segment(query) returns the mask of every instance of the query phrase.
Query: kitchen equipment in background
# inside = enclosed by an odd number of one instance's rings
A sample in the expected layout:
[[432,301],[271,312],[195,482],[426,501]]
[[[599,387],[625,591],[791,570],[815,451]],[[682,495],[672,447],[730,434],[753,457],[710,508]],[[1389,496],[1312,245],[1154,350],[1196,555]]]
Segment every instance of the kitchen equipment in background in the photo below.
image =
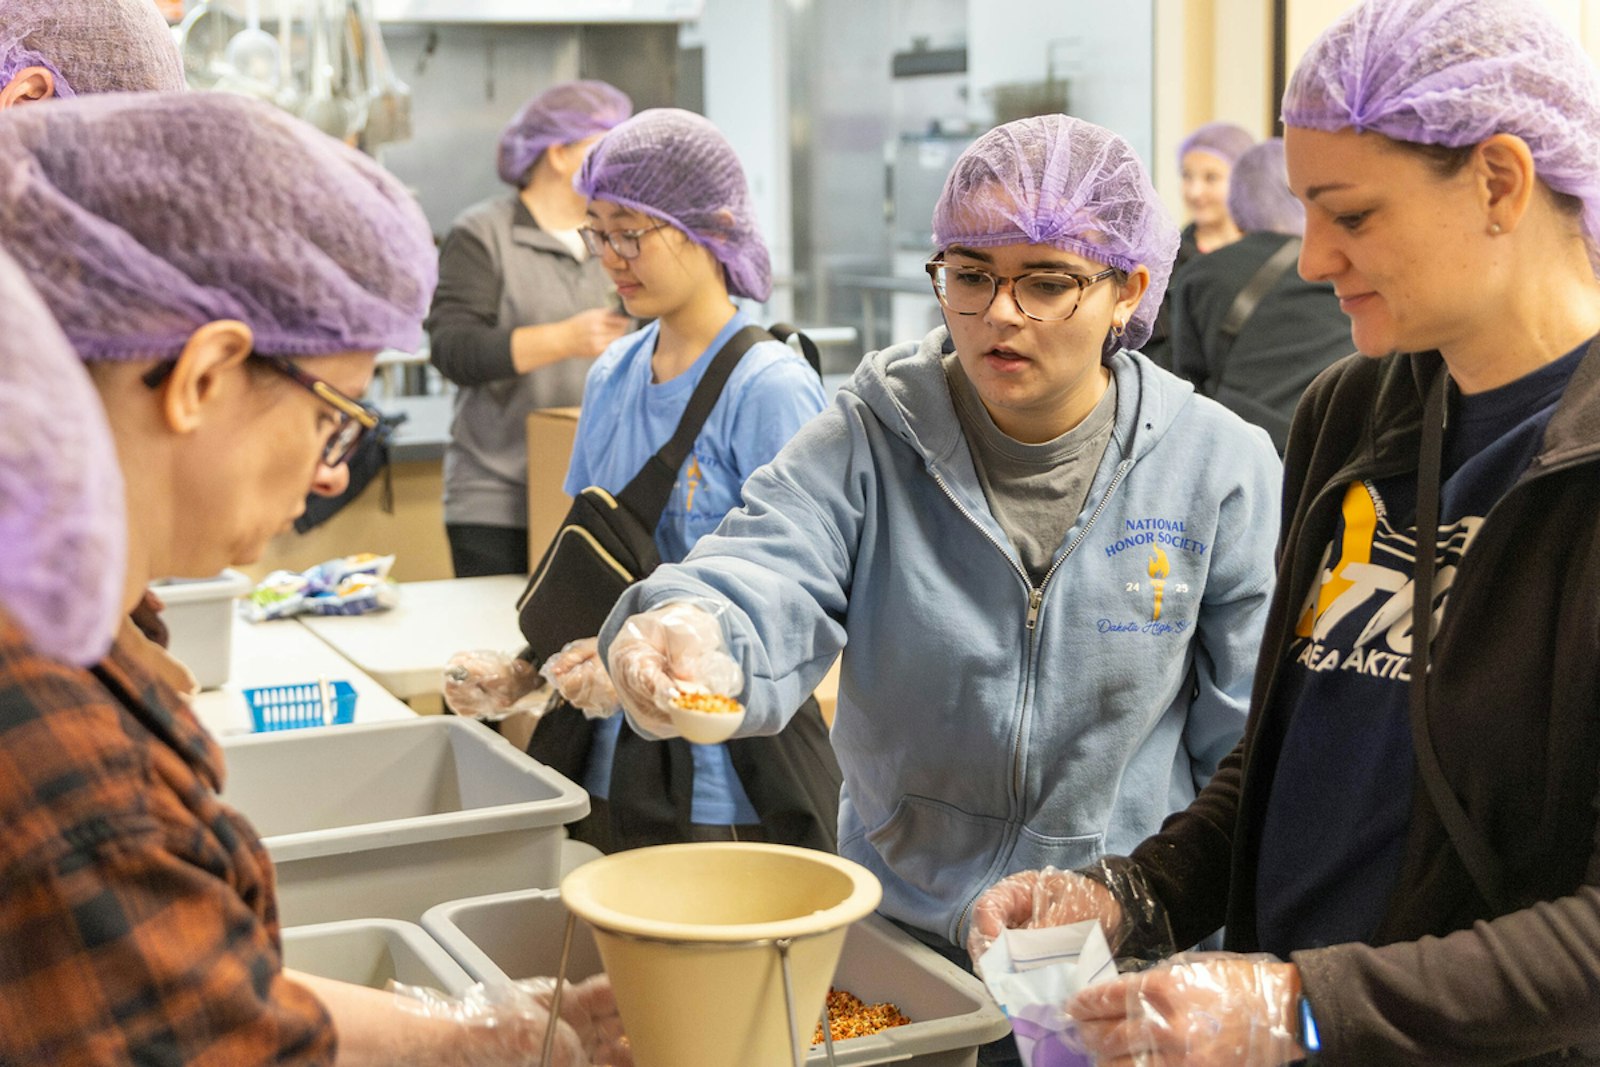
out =
[[281,74],[278,39],[260,29],[260,0],[246,0],[246,26],[229,40],[224,51],[224,58],[236,77],[259,88],[257,95],[269,97],[276,92]]
[[400,141],[411,137],[410,90],[396,75],[383,40],[372,0],[198,0],[178,27],[178,42],[191,88],[238,92],[264,99],[302,118],[332,136],[349,142],[359,137],[363,148]]
[[1053,72],[1043,81],[996,84],[986,92],[994,108],[996,126],[1020,119],[1043,115],[1069,113],[1070,94],[1067,80],[1055,77]]
[[369,152],[379,145],[409,140],[413,135],[411,90],[396,74],[383,39],[375,13],[375,0],[352,0],[359,15],[360,34],[358,51],[367,88],[367,121],[361,135],[361,146]]

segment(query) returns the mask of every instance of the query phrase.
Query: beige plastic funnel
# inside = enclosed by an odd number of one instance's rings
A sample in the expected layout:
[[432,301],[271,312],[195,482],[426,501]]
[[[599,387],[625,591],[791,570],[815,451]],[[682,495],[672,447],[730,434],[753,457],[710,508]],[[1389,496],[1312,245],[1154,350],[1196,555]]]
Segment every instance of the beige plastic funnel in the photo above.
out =
[[[591,861],[568,874],[560,887],[567,908],[592,926],[637,1067],[791,1067],[811,1039],[850,924],[870,914],[881,899],[881,884],[867,869],[831,854],[787,846],[749,843],[674,844],[633,850]],[[783,952],[787,954],[794,1018],[787,1020]]]

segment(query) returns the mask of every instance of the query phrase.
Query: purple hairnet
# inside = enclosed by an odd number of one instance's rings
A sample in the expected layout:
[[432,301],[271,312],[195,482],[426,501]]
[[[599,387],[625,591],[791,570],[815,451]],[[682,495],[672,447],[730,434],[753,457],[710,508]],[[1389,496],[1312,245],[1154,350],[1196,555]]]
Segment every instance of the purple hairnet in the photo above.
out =
[[0,251],[0,604],[26,632],[40,653],[80,665],[92,664],[106,653],[121,615],[126,555],[125,497],[117,456],[98,393],[61,332],[17,265]]
[[1286,172],[1284,144],[1281,138],[1270,138],[1252,147],[1236,162],[1231,173],[1228,200],[1229,215],[1243,232],[1268,231],[1299,237],[1304,231],[1305,208],[1289,189]]
[[55,79],[55,96],[66,99],[77,95],[124,91],[180,91],[186,84],[181,60],[173,35],[151,0],[0,0],[0,89],[22,70],[33,65],[47,68]]
[[238,319],[253,329],[257,351],[279,355],[325,355],[342,351],[416,347],[436,276],[436,255],[428,225],[405,187],[372,160],[272,106],[229,93],[108,94],[10,110],[0,121],[0,241],[25,269],[83,360],[165,359],[176,356],[196,329],[214,320]]
[[1061,249],[1129,272],[1144,264],[1151,282],[1129,324],[1123,344],[1136,350],[1149,338],[1154,319],[1167,285],[1179,243],[1179,230],[1162,205],[1144,167],[1127,142],[1109,130],[1084,120],[1057,114],[1021,119],[992,129],[963,151],[948,176],[933,216],[934,242],[942,250],[957,244],[977,248],[1016,244],[1039,244]]
[[1583,230],[1594,258],[1600,243],[1600,89],[1593,64],[1577,41],[1537,4],[1518,0],[1393,0],[1385,3],[1366,3],[1345,15],[1314,42],[1292,76],[1283,100],[1283,121],[1290,126],[1328,131],[1345,128],[1376,132],[1394,140],[1451,147],[1471,146],[1497,133],[1515,134],[1529,145],[1538,176],[1556,191],[1583,201]]
[[1219,121],[1206,124],[1195,129],[1181,142],[1177,154],[1180,167],[1183,159],[1189,152],[1199,150],[1217,157],[1232,166],[1255,142],[1255,138],[1247,130],[1233,123]]
[[632,101],[624,92],[605,82],[596,80],[579,80],[553,86],[531,99],[503,130],[498,146],[497,169],[502,181],[519,188],[525,184],[529,171],[546,149],[553,145],[572,143],[610,130],[628,118],[632,111]]
[[605,135],[590,152],[573,184],[587,198],[609,201],[666,221],[709,250],[725,268],[730,294],[765,301],[771,292],[770,256],[756,224],[744,171],[732,147],[710,121],[689,111],[668,108],[643,110]]

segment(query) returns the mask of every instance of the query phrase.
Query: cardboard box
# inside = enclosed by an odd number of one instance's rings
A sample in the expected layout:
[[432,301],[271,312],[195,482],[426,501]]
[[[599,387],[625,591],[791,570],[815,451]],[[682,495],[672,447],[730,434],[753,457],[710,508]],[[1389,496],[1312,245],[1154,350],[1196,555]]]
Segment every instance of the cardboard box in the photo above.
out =
[[563,489],[570,460],[580,409],[576,407],[542,409],[531,413],[527,418],[529,567],[535,567],[558,530],[573,500]]

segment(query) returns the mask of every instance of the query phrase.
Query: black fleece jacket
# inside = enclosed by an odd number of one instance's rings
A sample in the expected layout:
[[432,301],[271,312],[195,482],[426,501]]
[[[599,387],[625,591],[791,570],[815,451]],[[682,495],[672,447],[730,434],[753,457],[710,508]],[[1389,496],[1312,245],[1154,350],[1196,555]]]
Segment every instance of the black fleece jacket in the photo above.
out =
[[[1416,784],[1405,856],[1397,887],[1374,941],[1293,953],[1319,1024],[1325,1065],[1600,1062],[1600,502],[1600,344],[1591,345],[1548,426],[1542,450],[1512,489],[1491,509],[1457,573],[1433,651],[1427,722],[1445,778],[1505,869],[1508,901],[1495,908],[1479,896],[1421,783]],[[1416,471],[1424,388],[1444,368],[1437,353],[1341,360],[1311,384],[1296,415],[1287,449],[1278,585],[1266,627],[1246,735],[1201,795],[1123,862],[1138,866],[1169,914],[1178,945],[1192,944],[1225,922],[1229,950],[1256,952],[1255,891],[1261,829],[1286,725],[1273,693],[1296,620],[1335,526],[1342,494],[1351,481]]]

